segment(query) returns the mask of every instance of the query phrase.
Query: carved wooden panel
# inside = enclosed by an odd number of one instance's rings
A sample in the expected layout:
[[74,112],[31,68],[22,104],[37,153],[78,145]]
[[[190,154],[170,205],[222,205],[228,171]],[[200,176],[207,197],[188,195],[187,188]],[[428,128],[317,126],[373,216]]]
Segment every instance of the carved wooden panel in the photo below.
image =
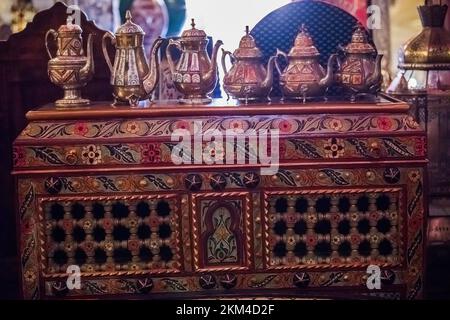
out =
[[328,267],[354,267],[375,264],[385,266],[399,266],[402,262],[403,245],[402,222],[402,193],[400,187],[391,189],[354,189],[332,190],[307,190],[296,192],[280,192],[266,193],[266,198],[268,245],[267,262],[270,268]]
[[193,219],[194,233],[194,264],[196,271],[205,270],[224,270],[245,269],[249,267],[251,254],[250,247],[251,238],[250,223],[251,225],[250,216],[251,216],[249,194],[243,192],[235,193],[194,195]]
[[178,272],[181,266],[179,245],[180,237],[178,222],[179,203],[176,195],[140,196],[68,198],[40,198],[40,235],[42,243],[41,259],[44,274],[51,276],[66,274],[67,267],[71,265],[79,266],[83,276],[110,274],[133,274]]

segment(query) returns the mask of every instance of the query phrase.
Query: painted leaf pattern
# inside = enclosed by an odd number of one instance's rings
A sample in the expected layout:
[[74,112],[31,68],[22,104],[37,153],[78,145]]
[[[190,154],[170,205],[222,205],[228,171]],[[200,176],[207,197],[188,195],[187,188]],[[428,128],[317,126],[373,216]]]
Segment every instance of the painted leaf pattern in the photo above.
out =
[[145,179],[146,178],[159,189],[166,190],[170,190],[171,188],[171,187],[167,185],[165,181],[161,178],[154,175],[145,175]]
[[304,155],[308,157],[308,158],[317,159],[323,158],[317,151],[314,145],[302,140],[292,139],[294,140],[288,140],[293,144],[294,144],[296,150],[301,151]]
[[113,180],[107,177],[103,176],[102,177],[98,177],[97,179],[102,182],[103,185],[106,190],[108,190],[119,191],[119,190],[116,185],[115,185]]
[[319,171],[322,172],[326,174],[335,184],[340,185],[349,185],[349,183],[344,177],[343,179],[342,173],[331,169],[324,169]]
[[292,172],[289,171],[284,169],[280,169],[277,173],[276,175],[280,180],[282,182],[287,185],[292,186],[296,186],[296,184],[294,179],[292,176]]
[[407,147],[402,144],[398,141],[395,140],[391,138],[382,138],[383,142],[389,154],[393,156],[397,155],[404,156],[413,156],[413,155],[407,148]]
[[40,159],[45,162],[47,162],[51,164],[65,164],[65,162],[60,159],[58,155],[52,148],[44,147],[30,147],[30,149],[34,151],[36,157]]
[[109,151],[111,156],[120,161],[122,161],[126,163],[136,163],[136,160],[135,160],[133,155],[128,146],[121,144],[118,144],[114,145],[105,145],[105,146]]

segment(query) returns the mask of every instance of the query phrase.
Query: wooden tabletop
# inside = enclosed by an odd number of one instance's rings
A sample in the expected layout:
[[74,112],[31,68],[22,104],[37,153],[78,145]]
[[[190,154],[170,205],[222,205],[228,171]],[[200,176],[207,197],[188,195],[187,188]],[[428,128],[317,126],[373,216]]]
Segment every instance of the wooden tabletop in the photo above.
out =
[[46,120],[98,119],[115,118],[149,118],[203,116],[268,115],[306,114],[377,113],[403,113],[409,110],[409,104],[385,95],[380,95],[377,101],[358,101],[354,103],[346,101],[309,102],[305,103],[293,101],[275,101],[264,103],[250,103],[246,105],[235,100],[215,99],[210,104],[202,105],[196,105],[180,104],[175,100],[156,101],[152,103],[142,101],[138,107],[122,106],[112,106],[111,102],[92,102],[90,106],[81,107],[57,108],[52,104],[27,112],[26,117],[29,121]]

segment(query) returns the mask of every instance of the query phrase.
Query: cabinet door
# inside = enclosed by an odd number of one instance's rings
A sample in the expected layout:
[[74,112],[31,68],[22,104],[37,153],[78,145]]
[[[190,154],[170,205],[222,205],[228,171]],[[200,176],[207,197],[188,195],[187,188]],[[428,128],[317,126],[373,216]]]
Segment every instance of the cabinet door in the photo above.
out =
[[404,238],[405,230],[404,223],[403,188],[349,188],[347,189],[287,191],[275,191],[265,193],[266,213],[267,255],[266,259],[267,267],[271,269],[315,268],[350,268],[367,266],[371,264],[375,264],[381,267],[400,267],[404,261]]
[[194,246],[194,269],[197,271],[211,271],[244,270],[250,268],[251,262],[251,247],[250,194],[245,192],[225,192],[223,193],[217,193],[197,194],[193,195],[192,217]]
[[42,246],[41,254],[42,270],[43,274],[51,276],[60,275],[65,275],[69,265],[78,265],[83,276],[97,276],[119,274],[165,273],[176,272],[180,270],[179,238],[178,215],[179,201],[176,195],[142,195],[138,196],[112,196],[72,197],[49,197],[39,198],[40,239]]

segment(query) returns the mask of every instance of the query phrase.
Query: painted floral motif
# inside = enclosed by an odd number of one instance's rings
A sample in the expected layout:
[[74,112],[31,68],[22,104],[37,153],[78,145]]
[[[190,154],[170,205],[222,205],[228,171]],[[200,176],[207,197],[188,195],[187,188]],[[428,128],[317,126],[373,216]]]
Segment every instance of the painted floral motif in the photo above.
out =
[[94,252],[95,246],[94,242],[90,241],[85,241],[81,246],[86,252],[87,253],[89,254]]
[[335,245],[339,245],[339,244],[341,241],[341,239],[339,235],[335,235],[332,237],[332,241],[331,242]]
[[155,228],[157,228],[158,227],[160,223],[158,218],[155,216],[151,216],[149,220],[149,223],[150,227]]
[[[227,130],[225,129],[246,130],[251,127],[257,130],[278,128],[292,134],[308,133],[357,132],[375,132],[380,130],[398,132],[423,131],[414,120],[405,115],[368,116],[352,115],[344,115],[346,116],[324,117],[298,116],[286,116],[282,118],[270,118],[259,116],[224,118],[225,117],[191,118],[183,120],[165,119],[140,120],[130,121],[126,120],[90,121],[85,123],[88,129],[86,133],[85,125],[74,122],[59,121],[54,123],[42,122],[33,122],[28,129],[22,132],[18,140],[39,139],[49,139],[58,138],[69,139],[76,135],[73,130],[87,139],[128,137],[133,136],[148,137],[152,136],[165,137],[170,136],[174,129],[190,127],[189,123],[203,122],[203,130],[210,129]],[[75,124],[79,129],[74,128]]]
[[225,158],[225,151],[222,144],[212,142],[208,144],[205,148],[203,156],[205,163],[209,163],[222,162]]
[[83,222],[83,229],[87,230],[91,230],[91,229],[93,226],[93,221],[90,219],[85,219]]
[[286,213],[286,220],[288,224],[294,224],[297,220],[296,214],[292,212],[288,213]]
[[104,242],[104,248],[108,251],[112,251],[114,249],[114,245],[113,241],[108,240]]
[[326,127],[332,130],[336,131],[340,131],[343,129],[343,125],[342,121],[338,119],[332,118],[325,122]]
[[158,144],[152,143],[148,143],[150,144],[141,145],[141,159],[142,163],[157,163],[161,162],[161,154],[160,147]]
[[67,219],[67,218],[63,220],[63,229],[68,233],[72,232],[73,226],[73,220],[71,219]]
[[246,127],[244,122],[242,120],[234,119],[229,122],[228,129],[231,129],[235,131],[245,130]]
[[13,162],[14,166],[20,167],[21,166],[25,166],[26,162],[26,156],[24,148],[20,147],[14,147],[13,150]]
[[350,240],[351,244],[356,245],[357,245],[361,242],[361,238],[359,234],[353,234],[350,236]]
[[175,128],[177,129],[186,130],[190,131],[191,127],[190,123],[189,122],[184,120],[180,120],[175,123]]
[[324,148],[326,158],[334,158],[336,159],[342,157],[344,154],[345,149],[344,148],[344,142],[340,139],[335,138],[331,138],[325,143]]
[[292,125],[290,121],[286,120],[281,120],[278,126],[278,129],[283,133],[290,133],[292,129]]
[[414,171],[410,171],[408,174],[409,179],[414,183],[418,182],[421,178],[420,172],[416,170],[412,170]]
[[[369,220],[373,222],[375,222],[379,220],[379,213],[376,211],[374,211],[369,214]],[[396,220],[392,217],[391,215],[391,219]]]
[[102,162],[101,151],[100,147],[95,145],[88,145],[88,146],[82,148],[82,157],[83,163],[93,165],[98,164]]
[[83,122],[78,122],[74,124],[74,126],[73,131],[75,135],[84,136],[89,132],[89,128],[87,124]]
[[128,249],[132,251],[135,251],[139,249],[139,241],[137,240],[128,240]]
[[312,246],[311,247],[316,245],[318,240],[318,239],[316,234],[308,234],[306,237],[306,242],[308,246]]
[[214,233],[208,238],[207,243],[208,251],[207,255],[208,259],[208,263],[237,262],[238,260],[236,237],[230,229],[231,225],[231,219],[230,212],[225,208],[219,208],[213,213],[212,218]]
[[111,231],[113,229],[114,223],[112,219],[110,218],[106,218],[104,219],[103,220],[103,226],[106,231]]
[[379,128],[384,131],[390,131],[393,126],[392,120],[390,118],[386,117],[378,117],[377,120],[377,124],[378,128]]
[[292,248],[297,242],[294,236],[288,236],[287,239],[286,243],[288,243],[286,244]]
[[140,127],[138,122],[132,121],[133,122],[128,122],[126,125],[126,131],[131,134],[136,134],[140,131]]
[[24,280],[27,282],[34,282],[36,279],[36,274],[31,270],[27,270],[24,274]]

